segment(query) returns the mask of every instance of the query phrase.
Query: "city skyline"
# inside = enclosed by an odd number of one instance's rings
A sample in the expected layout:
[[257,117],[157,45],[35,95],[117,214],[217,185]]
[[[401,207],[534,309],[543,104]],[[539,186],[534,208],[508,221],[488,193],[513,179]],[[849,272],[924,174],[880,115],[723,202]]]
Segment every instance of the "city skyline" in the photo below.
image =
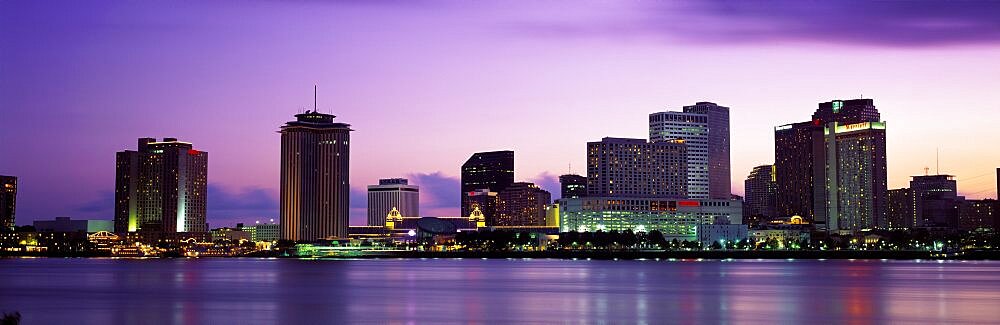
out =
[[[447,5],[434,14],[403,5],[327,4],[276,4],[239,7],[216,4],[179,4],[179,8],[99,3],[76,13],[31,11],[17,17],[3,14],[1,61],[13,77],[0,79],[0,103],[6,116],[0,119],[0,174],[19,177],[17,224],[56,217],[112,219],[114,206],[114,153],[127,148],[139,137],[178,136],[214,154],[209,169],[208,221],[213,227],[255,219],[277,218],[279,146],[275,125],[311,106],[309,85],[319,84],[319,111],[338,115],[355,126],[351,184],[352,224],[364,224],[365,186],[387,177],[406,177],[422,189],[422,209],[426,215],[458,215],[458,179],[461,162],[475,152],[511,149],[517,153],[515,181],[530,181],[555,194],[560,174],[584,171],[586,142],[607,137],[646,138],[648,114],[708,101],[731,108],[732,192],[743,195],[743,181],[754,166],[773,163],[773,128],[811,113],[817,103],[838,99],[874,98],[890,129],[887,135],[889,188],[901,188],[928,166],[935,175],[935,148],[941,148],[941,173],[955,175],[959,194],[971,199],[995,197],[993,175],[1000,155],[979,145],[1000,140],[991,127],[997,123],[991,81],[1000,74],[998,37],[987,33],[938,33],[920,38],[885,26],[874,26],[875,38],[813,29],[810,42],[789,34],[766,35],[739,42],[722,30],[700,31],[704,39],[669,37],[649,26],[616,25],[617,17],[655,15],[635,6],[575,8],[549,18],[545,14],[564,9],[535,4],[510,4],[539,13],[525,18],[496,10],[499,4]],[[989,24],[996,7],[988,7],[979,14],[967,9],[896,11],[876,6],[873,11],[891,18],[937,18]],[[267,20],[300,16],[312,10],[340,19],[318,20],[318,14],[286,27],[288,35],[269,30]],[[244,53],[261,39],[278,45],[232,61],[229,52]],[[192,25],[207,31],[202,36],[180,39]],[[214,23],[210,14],[196,14],[183,9],[202,9],[226,18]],[[376,14],[370,22],[346,17],[356,13]],[[361,63],[377,51],[381,67]],[[706,20],[720,19],[708,10],[692,10]],[[761,14],[738,6],[734,9],[751,19]],[[235,23],[233,8],[252,19]],[[123,15],[89,15],[97,10],[112,10]],[[41,28],[48,22],[72,29]],[[365,37],[344,30],[371,30]],[[473,78],[463,71],[491,72]],[[398,22],[383,29],[371,29],[386,22]],[[426,43],[441,44],[440,50],[423,47]],[[519,57],[484,65],[500,57]],[[230,62],[212,67],[200,62]],[[444,70],[424,83],[431,71]],[[174,20],[154,19],[161,13]],[[6,3],[2,7],[34,6]],[[129,30],[144,27],[143,35]],[[454,25],[469,27],[450,32]]]

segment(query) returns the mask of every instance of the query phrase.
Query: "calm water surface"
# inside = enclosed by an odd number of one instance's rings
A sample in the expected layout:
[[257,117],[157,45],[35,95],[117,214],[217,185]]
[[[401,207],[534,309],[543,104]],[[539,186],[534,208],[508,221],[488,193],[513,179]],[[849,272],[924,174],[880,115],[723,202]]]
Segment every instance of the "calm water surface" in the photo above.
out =
[[24,324],[252,324],[256,323],[325,324],[369,322],[442,323],[476,322],[483,323],[825,323],[1000,323],[1000,262],[831,261],[663,261],[483,260],[473,259],[401,260],[123,259],[0,259],[0,311],[20,311]]

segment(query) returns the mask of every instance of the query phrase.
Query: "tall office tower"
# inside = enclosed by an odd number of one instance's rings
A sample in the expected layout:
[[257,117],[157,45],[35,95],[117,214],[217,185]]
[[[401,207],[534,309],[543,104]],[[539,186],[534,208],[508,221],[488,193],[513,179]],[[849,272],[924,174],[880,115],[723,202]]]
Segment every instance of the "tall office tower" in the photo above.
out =
[[588,196],[615,197],[682,198],[687,198],[687,148],[682,140],[663,142],[648,142],[643,139],[612,138],[607,137],[598,142],[588,142],[587,147],[587,182]]
[[559,179],[561,187],[561,198],[572,198],[585,197],[587,194],[587,178],[581,175],[569,174],[559,176]]
[[913,216],[914,224],[919,227],[957,227],[960,206],[965,197],[957,196],[957,185],[953,175],[925,175],[923,176],[912,176],[910,183],[913,201]]
[[[484,189],[488,189],[491,192],[499,192],[514,183],[514,151],[494,151],[492,152],[481,152],[473,154],[461,167],[461,189],[463,197],[468,193]],[[471,211],[470,207],[463,203],[461,207],[463,216],[468,216]]]
[[913,215],[914,217],[912,192],[910,188],[900,188],[887,191],[887,201],[886,224],[886,228],[893,229],[902,229],[909,228],[914,226]]
[[551,196],[549,192],[542,189],[533,183],[521,182],[515,182],[503,190],[498,193],[499,204],[496,213],[496,223],[490,226],[546,226],[546,211],[545,206],[551,203]]
[[478,208],[483,215],[486,226],[492,226],[496,225],[496,214],[499,203],[498,193],[485,189],[479,189],[462,194],[462,203],[463,211],[467,208],[468,213],[463,212],[462,216],[467,217],[472,214],[473,211]]
[[729,199],[731,192],[729,108],[706,102],[699,102],[694,105],[684,107],[682,112],[667,111],[649,114],[649,130],[651,142],[683,140],[687,146],[688,158],[688,196],[697,199]]
[[367,187],[368,193],[368,205],[367,213],[369,226],[385,226],[386,219],[387,214],[395,207],[403,217],[419,217],[419,186],[409,185],[407,179],[401,178],[392,178],[390,179],[379,179],[379,185],[370,185]]
[[175,138],[165,138],[161,141],[151,138],[139,138],[137,150],[118,151],[116,158],[115,232],[151,231],[156,232],[208,232],[206,219],[208,152],[193,149],[192,143],[179,141]]
[[280,128],[281,142],[280,224],[282,228],[281,239],[311,241],[330,237],[346,238],[349,221],[349,172],[350,152],[349,141],[351,128],[349,124],[334,121],[334,115],[320,113],[314,110],[295,115],[296,120],[288,122]]
[[821,143],[816,143],[813,139],[822,137],[823,129],[818,123],[808,122],[802,122],[775,127],[775,157],[774,172],[777,191],[776,208],[776,216],[787,217],[797,215],[807,218],[813,222],[817,222],[814,206],[822,206],[823,196],[815,196],[816,186],[822,188],[824,176],[823,172],[814,168],[814,153],[821,150]]
[[755,225],[763,223],[775,216],[776,197],[777,187],[774,176],[774,165],[762,165],[753,168],[753,169],[744,182],[745,187],[744,212],[743,218],[745,223],[751,225]]
[[0,175],[0,232],[13,230],[15,226],[16,199],[17,189],[17,178],[13,176],[8,176]]
[[865,229],[886,227],[887,191],[887,176],[885,146],[885,123],[879,120],[880,116],[871,99],[837,100],[819,104],[811,122],[790,124],[776,128],[775,133],[776,178],[778,185],[779,213],[808,216],[820,227],[832,231],[856,231]]

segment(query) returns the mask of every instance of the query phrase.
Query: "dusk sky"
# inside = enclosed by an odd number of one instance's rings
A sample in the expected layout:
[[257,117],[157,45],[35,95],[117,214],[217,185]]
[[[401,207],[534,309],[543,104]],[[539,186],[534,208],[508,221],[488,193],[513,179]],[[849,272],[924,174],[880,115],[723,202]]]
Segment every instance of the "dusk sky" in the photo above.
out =
[[352,223],[364,224],[365,186],[390,177],[405,177],[421,188],[421,211],[427,215],[458,215],[459,167],[473,152],[510,149],[516,152],[516,179],[536,182],[558,197],[557,175],[571,171],[585,175],[585,143],[607,136],[648,138],[647,114],[708,100],[731,108],[733,193],[743,194],[743,180],[754,166],[773,163],[773,126],[808,120],[820,101],[872,97],[887,124],[889,189],[907,186],[909,176],[935,170],[935,149],[940,149],[940,172],[956,175],[960,192],[971,198],[996,197],[996,170],[1000,160],[1000,1],[821,1],[668,2],[664,1],[242,1],[0,1],[0,174],[19,176],[17,224],[56,217],[112,219],[116,151],[134,149],[137,137],[175,137],[209,153],[208,222],[214,227],[278,217],[279,126],[313,104],[313,85],[319,85],[318,108],[353,126],[351,155]]

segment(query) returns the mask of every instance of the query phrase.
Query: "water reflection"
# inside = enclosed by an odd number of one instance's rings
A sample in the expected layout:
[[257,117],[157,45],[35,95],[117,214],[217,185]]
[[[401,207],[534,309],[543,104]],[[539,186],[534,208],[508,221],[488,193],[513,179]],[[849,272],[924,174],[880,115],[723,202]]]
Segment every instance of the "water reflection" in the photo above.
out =
[[652,323],[846,323],[995,322],[1000,313],[1000,262],[805,261],[628,261],[544,260],[299,260],[213,259],[134,260],[122,259],[4,259],[0,263],[0,310],[21,312],[26,323],[122,324],[275,323],[419,322],[426,323],[480,322],[485,323],[574,322]]

